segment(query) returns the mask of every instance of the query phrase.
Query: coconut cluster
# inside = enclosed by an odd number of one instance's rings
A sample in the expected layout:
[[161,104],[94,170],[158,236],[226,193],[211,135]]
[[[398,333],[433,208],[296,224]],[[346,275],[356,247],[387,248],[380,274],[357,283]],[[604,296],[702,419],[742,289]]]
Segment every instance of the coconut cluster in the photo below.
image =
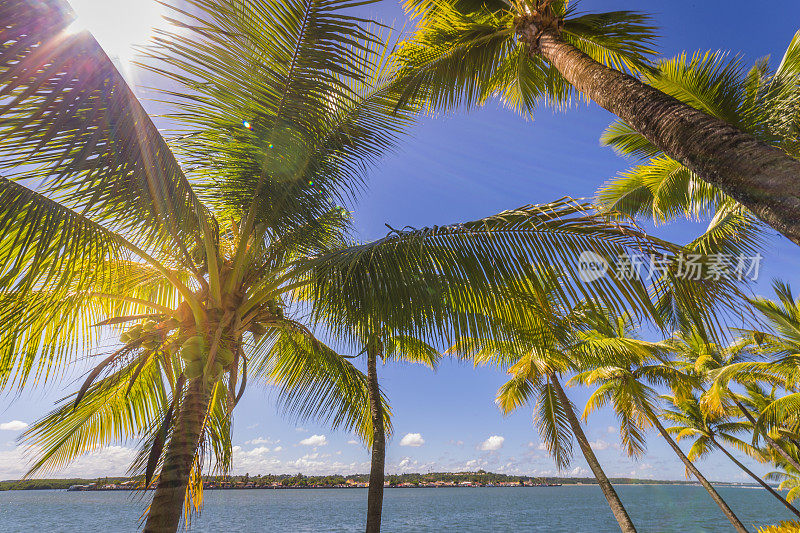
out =
[[139,342],[143,348],[150,351],[155,350],[160,347],[163,342],[163,334],[156,321],[152,319],[147,319],[142,322],[134,325],[120,335],[120,341],[126,344],[136,343]]
[[[200,335],[193,335],[186,339],[181,347],[180,356],[185,362],[184,373],[187,379],[195,379],[203,376],[208,362],[209,350],[204,337]],[[234,362],[234,354],[232,350],[221,343],[217,349],[213,364],[208,377],[210,381],[215,382],[221,379],[226,369],[229,369]]]

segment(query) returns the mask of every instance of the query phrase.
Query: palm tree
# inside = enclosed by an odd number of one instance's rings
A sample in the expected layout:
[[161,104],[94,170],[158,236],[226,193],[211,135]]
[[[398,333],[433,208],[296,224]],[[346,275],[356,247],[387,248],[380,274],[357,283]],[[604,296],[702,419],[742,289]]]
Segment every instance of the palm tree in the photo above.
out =
[[504,342],[493,339],[460,339],[450,351],[470,360],[477,366],[492,365],[504,369],[511,377],[498,391],[496,402],[505,416],[524,405],[535,401],[535,420],[541,437],[559,469],[567,468],[572,456],[572,437],[577,441],[622,531],[635,531],[635,527],[619,497],[602,468],[583,429],[574,407],[560,382],[563,374],[580,367],[580,361],[598,351],[628,357],[630,352],[646,353],[658,349],[657,345],[624,336],[619,331],[626,329],[626,320],[609,321],[602,310],[585,302],[566,312],[550,295],[558,280],[555,273],[542,270],[530,283],[528,292],[537,296],[529,305],[524,322],[515,322],[513,327],[521,341],[514,343]]
[[[294,311],[293,292],[311,283],[332,320],[327,326],[335,335],[363,324],[347,316],[349,302],[367,302],[370,316],[394,334],[434,340],[453,334],[493,335],[493,325],[473,318],[486,310],[501,317],[510,304],[499,290],[512,278],[527,275],[531,264],[559,264],[565,275],[555,295],[566,302],[576,294],[647,313],[653,307],[643,282],[623,279],[583,284],[573,257],[588,249],[607,259],[644,250],[677,254],[677,249],[572,201],[526,207],[466,224],[394,233],[374,243],[346,246],[347,215],[336,200],[353,194],[365,173],[411,121],[416,103],[400,104],[382,37],[366,29],[367,22],[344,13],[350,4],[325,2],[278,5],[269,2],[190,0],[191,10],[176,13],[181,31],[158,36],[148,67],[171,82],[167,97],[177,111],[170,118],[181,134],[166,141],[91,35],[69,33],[70,10],[61,0],[4,0],[0,7],[5,26],[0,62],[3,121],[0,125],[0,210],[4,221],[0,244],[0,316],[6,325],[0,333],[0,387],[7,389],[53,380],[84,351],[104,356],[77,393],[29,430],[25,438],[38,445],[31,472],[63,466],[79,455],[143,434],[141,453],[132,468],[157,484],[144,530],[176,531],[184,512],[201,508],[202,470],[212,456],[220,472],[231,469],[231,414],[249,379],[278,386],[282,405],[298,416],[322,418],[369,441],[373,434],[367,378],[319,340]],[[449,297],[430,299],[429,287],[414,278],[438,276]]]
[[418,363],[435,370],[441,357],[438,351],[426,343],[407,336],[385,336],[377,334],[367,342],[365,350],[367,357],[367,371],[370,407],[373,431],[370,474],[369,481],[366,529],[366,533],[379,533],[381,528],[381,520],[385,473],[385,447],[386,437],[383,421],[384,417],[383,404],[380,400],[380,390],[377,371],[377,361],[382,358],[384,362],[391,360]]
[[[770,327],[766,331],[756,330],[744,331],[745,337],[752,344],[755,355],[768,360],[744,361],[734,361],[711,373],[712,383],[711,391],[725,391],[730,380],[745,385],[748,396],[731,395],[733,400],[753,426],[755,439],[763,435],[772,452],[781,456],[781,460],[796,469],[800,469],[800,464],[795,456],[787,448],[798,447],[794,436],[798,427],[797,406],[800,396],[796,391],[798,360],[800,352],[800,299],[795,299],[790,286],[777,280],[772,284],[778,301],[761,298],[752,299],[750,303],[762,315],[764,323]],[[760,388],[760,383],[767,383],[773,387],[782,387],[789,394],[776,398],[774,394],[765,394]],[[713,407],[722,403],[711,396],[709,403]],[[757,420],[751,412],[758,413]]]
[[[658,396],[652,385],[673,387],[683,397],[694,388],[694,382],[689,375],[682,373],[671,365],[664,364],[661,358],[653,355],[642,357],[641,353],[632,353],[626,358],[616,356],[607,358],[601,351],[592,359],[584,358],[585,369],[574,376],[569,382],[597,387],[587,402],[583,415],[585,420],[596,409],[610,405],[620,421],[620,436],[629,449],[644,449],[643,429],[654,427],[684,464],[686,470],[697,478],[737,531],[743,533],[748,531],[727,504],[672,438],[660,421],[656,413],[658,409]],[[631,336],[631,331],[627,330],[624,335]]]
[[[0,7],[5,24],[0,83],[4,97],[1,158],[9,179],[2,179],[3,245],[2,318],[15,326],[5,328],[0,339],[0,386],[21,388],[29,381],[50,379],[82,350],[108,350],[76,395],[30,429],[26,437],[42,446],[30,472],[55,467],[116,440],[145,435],[142,452],[133,467],[157,482],[145,530],[175,531],[187,500],[199,507],[204,452],[210,448],[221,471],[231,465],[230,417],[249,377],[280,385],[282,398],[300,415],[316,416],[371,440],[367,382],[363,374],[321,344],[284,310],[297,268],[311,256],[341,246],[348,215],[335,203],[410,121],[410,108],[397,108],[388,89],[389,64],[379,38],[343,12],[347,4],[325,2],[281,7],[264,2],[195,2],[179,33],[160,36],[151,68],[188,88],[186,93],[172,93],[185,134],[167,143],[91,35],[68,32],[71,15],[64,2],[4,1]],[[265,36],[281,34],[286,38],[275,42]],[[107,343],[107,332],[122,341]]]
[[[415,35],[398,53],[406,68],[409,94],[430,90],[428,98],[432,110],[484,103],[491,95],[499,95],[509,107],[530,114],[540,100],[561,107],[577,92],[614,114],[667,155],[687,167],[707,183],[723,191],[793,241],[800,244],[799,188],[795,178],[800,172],[800,161],[738,129],[735,125],[708,114],[626,73],[647,73],[654,32],[646,16],[628,11],[578,15],[567,0],[484,1],[456,0],[406,0],[406,10],[417,23]],[[786,70],[796,76],[800,63],[795,58]]]
[[[702,394],[700,401],[705,412],[710,415],[724,415],[729,407],[734,406],[748,422],[756,438],[763,436],[770,449],[791,464],[798,463],[787,451],[785,444],[780,442],[768,431],[760,431],[755,417],[760,413],[765,404],[756,409],[751,408],[748,404],[752,404],[753,394],[757,394],[757,385],[752,384],[752,378],[757,377],[753,373],[743,374],[739,380],[749,394],[749,399],[732,391],[726,381],[719,379],[720,373],[726,374],[739,367],[740,363],[751,361],[754,355],[752,351],[753,341],[752,334],[737,339],[727,347],[721,347],[709,341],[705,335],[696,327],[691,327],[689,331],[676,333],[668,342],[670,351],[678,357],[676,364],[685,372],[694,375],[698,378],[697,388]],[[711,385],[704,389],[705,384]]]
[[462,357],[471,359],[476,366],[492,365],[505,369],[511,377],[498,391],[495,401],[503,414],[507,415],[527,404],[534,402],[534,418],[539,434],[559,469],[569,466],[572,456],[572,437],[576,440],[602,491],[621,530],[627,532],[636,532],[635,527],[616,491],[606,475],[592,448],[573,406],[561,384],[561,374],[570,369],[570,358],[564,340],[556,337],[556,328],[564,328],[566,320],[557,323],[552,318],[546,322],[546,326],[529,324],[526,330],[526,346],[522,349],[510,343],[462,339],[452,350]]
[[[616,176],[598,191],[597,200],[599,204],[634,217],[649,218],[658,225],[680,217],[700,220],[710,216],[709,228],[690,246],[706,253],[755,253],[763,244],[764,227],[749,211],[720,188],[706,183],[693,171],[667,155],[656,145],[622,121],[617,121],[603,133],[602,142],[613,147],[620,155],[637,157],[642,163]],[[643,78],[652,86],[767,143],[778,147],[794,158],[800,158],[800,145],[797,141],[796,126],[800,111],[797,96],[797,80],[800,73],[800,31],[791,41],[779,66],[773,72],[766,57],[758,61],[748,70],[744,68],[740,57],[730,58],[723,52],[696,53],[690,57],[684,54],[673,59],[660,61],[654,70],[643,72]]]
[[704,413],[699,400],[695,397],[680,399],[666,395],[661,398],[675,405],[674,409],[664,409],[661,414],[663,418],[675,425],[667,428],[668,433],[675,435],[678,442],[685,438],[694,440],[687,456],[691,462],[705,457],[715,449],[722,451],[734,464],[754,480],[785,506],[791,512],[800,517],[800,512],[767,483],[738,460],[723,444],[724,443],[760,460],[763,460],[759,451],[736,437],[735,433],[747,430],[748,424],[711,416]]
[[[567,274],[547,290],[550,301],[567,302],[576,289],[584,292],[588,288],[574,282],[576,275],[568,257],[572,248],[567,244],[571,238],[577,238],[585,245],[620,245],[596,232],[602,226],[588,219],[578,222],[588,213],[570,203],[558,202],[549,206],[534,206],[529,210],[508,211],[486,219],[452,226],[392,233],[378,242],[355,246],[341,253],[319,258],[310,273],[311,279],[302,297],[312,301],[312,318],[325,324],[330,336],[346,340],[366,352],[371,398],[379,398],[377,363],[378,359],[409,361],[435,368],[440,355],[432,346],[445,340],[473,335],[512,349],[517,345],[505,325],[527,314],[519,305],[543,294],[526,280],[538,273],[529,269],[529,264],[557,265]],[[379,403],[372,405],[374,434],[368,503],[367,531],[379,531],[384,477],[385,438],[379,423]],[[614,280],[610,286],[589,290],[603,301],[614,301],[616,292],[632,291],[621,296],[626,303],[647,313],[653,311],[645,286]],[[531,263],[516,263],[529,253],[534,253]],[[527,242],[516,240],[521,230],[527,233]],[[517,261],[508,262],[508,250]]]

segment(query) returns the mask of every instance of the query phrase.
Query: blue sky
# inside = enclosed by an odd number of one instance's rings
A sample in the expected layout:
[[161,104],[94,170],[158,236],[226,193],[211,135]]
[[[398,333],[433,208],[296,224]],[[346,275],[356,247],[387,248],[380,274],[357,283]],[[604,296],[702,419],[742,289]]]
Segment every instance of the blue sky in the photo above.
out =
[[[596,105],[581,105],[559,115],[543,108],[534,121],[526,121],[492,102],[479,111],[421,120],[395,154],[389,155],[371,177],[368,188],[355,209],[355,223],[361,239],[384,237],[387,223],[394,227],[439,225],[482,217],[525,204],[549,202],[563,196],[590,196],[602,182],[627,167],[627,162],[599,144],[599,134],[614,118]],[[381,382],[393,406],[395,433],[387,449],[387,468],[389,472],[476,469],[540,475],[555,475],[554,465],[540,447],[528,407],[504,419],[493,403],[495,392],[505,377],[498,372],[446,361],[436,373],[404,364],[380,367]],[[666,57],[685,51],[726,49],[741,53],[747,65],[767,54],[777,61],[794,33],[800,28],[800,5],[794,0],[778,0],[761,5],[737,0],[715,1],[586,0],[580,5],[583,11],[634,9],[652,13],[660,30],[659,51]],[[368,471],[369,453],[349,435],[330,431],[324,425],[293,422],[276,411],[272,392],[252,386],[237,408],[234,433],[237,473],[347,473]],[[621,455],[612,413],[601,412],[590,420],[586,430],[608,474],[663,479],[683,479],[683,467],[654,433],[649,436],[649,454],[635,463]],[[0,480],[18,477],[24,469],[14,440],[20,431],[12,421],[29,423],[49,410],[54,400],[77,388],[73,377],[62,386],[26,393],[0,411]],[[781,237],[770,239],[757,291],[768,294],[770,277],[780,277],[799,286],[794,266],[800,261],[800,250]],[[106,475],[123,473],[133,453],[130,443],[78,461],[66,474]],[[711,479],[742,480],[738,472],[721,457],[714,456],[699,465]],[[403,14],[398,3],[385,1],[369,8],[371,13],[386,23],[403,26]],[[654,230],[660,236],[679,241],[688,239],[698,226],[681,224]],[[568,473],[587,476],[586,465],[578,455]],[[580,407],[589,393],[575,388],[568,392]]]

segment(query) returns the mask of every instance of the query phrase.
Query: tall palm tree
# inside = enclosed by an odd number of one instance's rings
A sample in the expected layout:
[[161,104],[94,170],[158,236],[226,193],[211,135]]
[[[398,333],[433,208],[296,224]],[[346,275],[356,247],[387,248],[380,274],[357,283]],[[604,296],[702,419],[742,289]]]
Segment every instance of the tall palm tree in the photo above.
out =
[[[38,447],[32,471],[61,467],[77,456],[138,435],[145,435],[134,469],[157,481],[145,531],[176,531],[183,514],[202,503],[201,473],[211,451],[218,469],[226,472],[231,466],[230,417],[248,379],[278,385],[284,406],[299,416],[327,419],[332,426],[357,431],[368,443],[373,434],[366,377],[314,337],[309,327],[292,315],[292,291],[312,282],[322,285],[320,299],[346,319],[346,301],[370,302],[371,314],[396,333],[437,337],[453,331],[487,334],[492,328],[471,318],[501,300],[491,295],[509,276],[523,274],[531,263],[560,264],[566,271],[560,297],[583,292],[610,305],[630,305],[644,312],[652,305],[641,281],[613,280],[590,286],[581,283],[573,258],[587,248],[608,259],[640,249],[676,250],[571,201],[529,207],[461,225],[396,233],[374,243],[346,247],[341,239],[348,220],[335,198],[350,195],[369,163],[375,162],[409,123],[413,106],[398,106],[381,38],[365,29],[366,22],[344,13],[346,3],[315,2],[277,5],[267,2],[193,0],[178,33],[160,35],[149,67],[172,82],[169,97],[178,110],[172,118],[182,133],[167,143],[92,36],[67,32],[72,16],[61,0],[0,2],[5,27],[0,59],[0,89],[3,95],[0,164],[8,177],[0,182],[4,227],[0,243],[3,330],[0,334],[0,386],[7,389],[53,380],[83,351],[105,355],[78,392],[25,434]],[[442,276],[452,297],[470,303],[452,314],[412,280],[421,274]]]
[[[9,179],[2,179],[2,318],[15,326],[4,329],[0,338],[0,383],[5,389],[51,378],[85,348],[108,352],[73,398],[32,428],[26,436],[42,446],[31,471],[52,468],[116,440],[144,434],[142,453],[133,467],[157,482],[145,530],[175,531],[187,500],[199,505],[204,450],[211,447],[219,470],[230,469],[230,415],[249,377],[279,384],[284,399],[301,415],[316,416],[372,439],[366,378],[349,363],[322,347],[306,328],[283,312],[300,262],[333,247],[341,249],[348,216],[334,201],[363,177],[363,168],[388,148],[409,119],[410,108],[397,108],[388,88],[389,66],[381,39],[345,12],[346,3],[317,2],[280,6],[264,2],[192,2],[191,14],[176,12],[183,21],[180,33],[161,35],[150,68],[187,88],[185,93],[171,92],[184,135],[167,143],[91,35],[70,33],[71,14],[65,2],[14,0],[0,3],[4,27],[0,80],[3,96],[2,165]],[[122,342],[105,342],[107,332]]]
[[[321,257],[310,273],[311,279],[302,298],[312,300],[312,318],[326,324],[329,334],[362,348],[367,356],[368,380],[373,397],[378,398],[377,360],[399,360],[424,364],[434,369],[440,355],[432,346],[472,335],[511,348],[518,346],[506,325],[526,315],[523,305],[543,295],[526,279],[538,273],[530,269],[529,264],[558,265],[565,276],[548,289],[548,298],[555,302],[568,302],[576,289],[583,293],[589,288],[575,282],[576,273],[567,257],[572,246],[565,246],[571,237],[593,247],[603,241],[603,236],[594,233],[601,226],[578,222],[586,213],[573,205],[559,202],[550,206],[534,206],[531,211],[510,211],[483,220],[446,227],[392,233],[381,241],[354,247],[349,262],[342,263],[342,256]],[[375,421],[368,507],[367,531],[379,531],[384,477],[385,439],[378,421],[380,405],[376,403],[372,408]],[[610,286],[589,289],[604,302],[612,301],[616,292],[633,291],[621,297],[626,303],[646,313],[654,312],[645,287],[635,282],[631,285],[616,279]],[[526,265],[515,262],[532,252],[533,260]],[[521,230],[526,232],[527,243],[516,240]],[[518,260],[508,262],[509,249]],[[604,244],[619,245],[607,239]],[[549,242],[545,249],[538,245]]]
[[[750,302],[761,315],[768,330],[743,331],[753,346],[752,350],[761,360],[733,362],[711,373],[712,390],[724,390],[731,380],[745,385],[748,394],[743,397],[734,396],[734,400],[743,406],[745,411],[753,411],[752,407],[756,408],[757,420],[751,415],[745,415],[753,425],[756,438],[763,436],[773,452],[781,456],[783,461],[798,469],[800,465],[796,457],[787,448],[799,448],[795,435],[800,425],[797,410],[800,395],[797,390],[798,355],[800,351],[800,298],[795,298],[789,285],[776,280],[772,285],[778,300],[763,298],[753,298]],[[759,386],[763,383],[780,388],[787,393],[777,398],[774,394],[764,394]],[[710,402],[715,405],[721,402]],[[785,441],[793,441],[790,445]]]
[[[791,41],[778,68],[771,69],[768,58],[761,59],[748,69],[744,68],[741,58],[718,52],[696,53],[690,57],[684,54],[672,59],[660,61],[654,70],[642,73],[648,84],[708,114],[725,121],[765,142],[776,146],[794,158],[800,158],[800,144],[797,133],[800,122],[800,106],[797,95],[800,72],[800,31]],[[597,203],[631,216],[649,218],[658,225],[682,217],[700,220],[710,218],[707,230],[691,246],[706,253],[755,253],[763,245],[764,227],[745,207],[719,188],[706,183],[693,171],[674,159],[624,122],[618,120],[604,132],[601,140],[622,155],[635,157],[642,162],[607,182],[598,192]]]
[[[718,378],[723,368],[736,369],[740,363],[746,363],[752,360],[755,355],[752,350],[753,342],[752,334],[737,339],[727,347],[721,347],[717,344],[709,341],[705,335],[695,326],[688,331],[676,333],[668,342],[670,351],[679,358],[674,362],[685,372],[694,375],[698,378],[697,388],[702,394],[700,401],[705,412],[711,415],[725,415],[729,407],[735,407],[746,420],[757,438],[762,435],[770,449],[791,464],[797,463],[780,440],[774,438],[770,431],[760,431],[756,419],[762,409],[752,409],[748,404],[752,403],[731,389],[728,383]],[[754,373],[743,374],[740,380],[746,391],[756,393],[752,381]]]
[[[647,73],[654,32],[646,16],[628,11],[578,15],[568,0],[473,1],[469,0],[406,0],[406,10],[417,23],[413,38],[400,49],[400,56],[406,65],[410,95],[419,90],[431,91],[428,97],[433,110],[482,103],[497,93],[509,107],[530,114],[540,100],[555,105],[565,105],[576,91],[614,114],[670,157],[692,170],[699,178],[723,191],[793,241],[800,244],[800,189],[794,176],[800,174],[800,162],[774,146],[760,140],[727,122],[685,103],[630,74]],[[789,67],[795,75],[800,69],[800,62],[795,60]]]
[[[648,356],[643,358],[641,353],[632,353],[626,359],[618,356],[608,357],[601,352],[592,359],[584,359],[585,369],[574,376],[569,382],[597,387],[588,400],[583,414],[584,420],[598,408],[610,405],[620,421],[620,433],[623,441],[629,448],[644,449],[643,429],[654,427],[683,463],[687,471],[697,478],[737,531],[743,533],[748,531],[724,500],[681,449],[660,421],[658,415],[658,396],[653,386],[668,386],[679,392],[678,396],[684,398],[695,386],[690,376],[663,362],[661,357]],[[632,332],[626,331],[626,336],[630,336]]]
[[648,351],[657,348],[650,343],[617,335],[613,328],[625,328],[624,321],[613,324],[596,318],[602,311],[586,303],[567,312],[548,295],[558,281],[557,277],[542,271],[531,286],[530,292],[537,295],[523,321],[513,324],[521,340],[515,344],[491,339],[460,339],[450,351],[470,360],[477,366],[492,365],[505,369],[511,378],[497,392],[496,402],[504,416],[527,404],[534,402],[535,420],[541,437],[559,469],[567,468],[572,458],[572,439],[577,440],[583,455],[594,475],[622,531],[635,531],[635,527],[622,502],[609,480],[592,448],[573,405],[561,384],[563,374],[580,367],[580,359],[598,350],[609,353],[636,351]]
[[791,512],[800,517],[800,512],[767,483],[743,464],[728,450],[724,444],[735,448],[752,457],[762,460],[760,452],[734,435],[746,430],[749,426],[748,424],[726,419],[721,417],[707,415],[703,410],[699,401],[696,397],[680,399],[670,396],[665,396],[661,398],[673,404],[675,408],[665,408],[661,413],[662,418],[675,425],[666,428],[668,433],[675,435],[678,442],[684,439],[694,439],[687,456],[691,462],[709,455],[715,449],[719,450],[738,467],[766,490]]
[[372,328],[376,333],[366,344],[365,349],[367,360],[367,379],[373,432],[368,495],[366,533],[380,533],[385,474],[385,449],[386,435],[383,423],[384,415],[381,399],[377,368],[377,360],[390,361],[403,361],[421,364],[435,370],[441,357],[438,351],[423,341],[407,336],[379,335],[379,328]]

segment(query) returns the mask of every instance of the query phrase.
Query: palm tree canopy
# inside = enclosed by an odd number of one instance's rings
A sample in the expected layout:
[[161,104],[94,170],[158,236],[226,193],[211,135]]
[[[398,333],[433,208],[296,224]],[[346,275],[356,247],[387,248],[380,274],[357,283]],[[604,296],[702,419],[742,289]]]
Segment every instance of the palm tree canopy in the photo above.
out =
[[[741,59],[722,52],[695,53],[692,57],[684,54],[672,59],[660,61],[654,69],[642,72],[643,79],[655,88],[764,141],[783,150],[792,157],[800,158],[800,68],[800,31],[791,39],[780,65],[773,71],[767,58],[758,61],[747,70]],[[734,200],[664,153],[624,122],[618,121],[607,128],[600,140],[622,155],[637,158],[642,163],[624,172],[604,185],[597,193],[598,204],[633,216],[650,218],[656,223],[665,223],[680,217],[699,220],[710,219],[709,225],[703,234],[691,243],[690,247],[706,253],[754,253],[762,246],[766,227]]]
[[547,11],[559,25],[562,38],[595,60],[610,67],[635,73],[647,70],[655,36],[655,30],[646,15],[629,11],[583,14],[563,0],[525,2],[453,0],[406,0],[405,5],[406,12],[416,24],[412,38],[402,44],[398,52],[408,95],[425,94],[431,112],[462,106],[483,105],[491,96],[498,96],[507,107],[525,115],[532,115],[540,102],[559,108],[567,106],[576,95],[575,90],[556,69],[535,53],[524,39],[519,38],[520,24],[535,11]]

